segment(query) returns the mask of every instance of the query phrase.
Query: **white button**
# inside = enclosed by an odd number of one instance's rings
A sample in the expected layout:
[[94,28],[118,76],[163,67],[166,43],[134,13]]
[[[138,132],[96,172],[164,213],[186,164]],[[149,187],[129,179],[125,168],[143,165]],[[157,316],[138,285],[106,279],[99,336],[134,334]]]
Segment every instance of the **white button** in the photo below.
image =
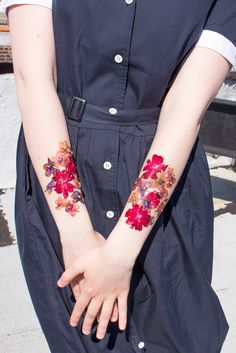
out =
[[114,217],[114,212],[112,211],[107,211],[106,215],[109,219],[110,218]]
[[138,343],[138,348],[140,348],[140,349],[144,347],[145,346],[144,341],[143,343],[142,341]]
[[134,1],[132,0],[126,0],[124,1],[128,4],[130,4]]
[[116,54],[114,58],[117,63],[121,63],[123,59],[121,55],[119,54],[117,54],[117,56]]
[[109,108],[110,115],[111,114],[116,114],[117,113],[117,109],[112,107],[113,108]]
[[104,162],[103,167],[108,170],[111,169],[111,165],[112,166],[110,162],[109,161],[105,161],[107,162]]

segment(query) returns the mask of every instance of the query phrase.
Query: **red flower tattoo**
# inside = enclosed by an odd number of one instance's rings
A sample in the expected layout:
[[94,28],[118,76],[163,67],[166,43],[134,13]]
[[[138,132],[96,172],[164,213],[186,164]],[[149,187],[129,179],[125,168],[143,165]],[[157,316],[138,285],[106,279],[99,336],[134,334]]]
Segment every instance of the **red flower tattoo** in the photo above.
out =
[[149,224],[150,220],[150,216],[148,213],[148,211],[143,209],[143,207],[136,204],[126,212],[125,216],[129,217],[127,218],[129,219],[125,222],[131,226],[131,228],[135,228],[137,230],[141,230],[142,228],[142,226],[146,226]]
[[165,158],[154,153],[151,160],[148,159],[143,169],[143,173],[135,180],[131,194],[128,200],[133,206],[125,212],[125,217],[127,217],[126,223],[132,228],[141,231],[143,227],[146,227],[153,224],[163,210],[165,205],[168,201],[169,190],[176,181],[174,169],[163,163]]
[[142,175],[145,179],[149,177],[155,179],[157,178],[157,174],[158,172],[166,169],[168,165],[162,164],[164,160],[162,156],[157,156],[159,155],[154,154],[151,161],[148,159],[144,168],[142,169],[146,171]]
[[61,196],[55,201],[57,210],[64,208],[64,210],[74,217],[79,210],[79,202],[85,204],[83,193],[81,189],[81,185],[78,179],[77,173],[72,151],[67,141],[62,141],[64,142],[60,142],[60,148],[57,152],[55,156],[48,158],[48,162],[43,165],[44,170],[47,177],[51,177],[51,181],[47,184],[45,192],[51,194],[53,190],[57,193],[63,195],[63,199]]
[[156,192],[155,191],[153,192],[149,192],[146,197],[149,202],[151,207],[156,208],[160,203],[161,196]]

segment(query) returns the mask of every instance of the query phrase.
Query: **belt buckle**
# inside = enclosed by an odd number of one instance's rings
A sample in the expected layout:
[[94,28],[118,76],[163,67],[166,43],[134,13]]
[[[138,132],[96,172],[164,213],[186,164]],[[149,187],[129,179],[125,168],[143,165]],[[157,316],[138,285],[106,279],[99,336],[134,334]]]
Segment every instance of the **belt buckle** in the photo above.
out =
[[[82,98],[75,96],[73,96],[71,100],[67,114],[66,114],[68,118],[69,118],[75,121],[79,122],[83,119],[82,118],[86,104],[86,100]],[[75,102],[76,101],[80,102],[79,103],[79,111],[78,116],[73,115],[73,110]]]

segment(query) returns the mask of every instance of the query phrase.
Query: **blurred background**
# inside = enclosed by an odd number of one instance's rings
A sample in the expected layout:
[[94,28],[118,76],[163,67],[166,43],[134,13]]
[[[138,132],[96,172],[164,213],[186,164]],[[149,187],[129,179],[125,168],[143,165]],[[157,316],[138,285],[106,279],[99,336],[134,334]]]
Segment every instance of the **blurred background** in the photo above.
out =
[[[4,13],[0,11],[0,147],[0,156],[1,160],[0,175],[0,271],[1,283],[0,306],[0,353],[48,353],[49,351],[35,315],[26,286],[19,259],[14,223],[14,202],[16,173],[15,168],[15,160],[17,137],[21,121],[21,117],[17,101],[15,84],[12,63],[9,28]],[[207,112],[203,120],[200,133],[207,156],[210,171],[213,190],[215,215],[214,224],[214,261],[212,286],[219,298],[225,312],[230,328],[221,353],[235,353],[236,349],[236,258],[234,254],[236,247],[236,116],[236,72],[232,69]]]

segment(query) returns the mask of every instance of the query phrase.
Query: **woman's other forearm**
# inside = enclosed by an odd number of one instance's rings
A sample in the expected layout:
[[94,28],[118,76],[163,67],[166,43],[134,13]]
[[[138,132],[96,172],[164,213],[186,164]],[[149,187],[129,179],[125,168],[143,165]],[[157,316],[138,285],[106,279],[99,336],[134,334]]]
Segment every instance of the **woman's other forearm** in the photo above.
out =
[[[43,84],[35,83],[35,88],[22,82],[18,82],[18,88],[19,105],[22,113],[24,133],[29,154],[40,183],[55,221],[62,236],[63,234],[68,237],[68,231],[73,233],[78,233],[82,230],[86,232],[91,230],[92,226],[87,209],[84,203],[78,202],[79,210],[73,218],[64,208],[59,210],[56,206],[56,202],[59,198],[64,199],[63,195],[58,193],[54,190],[50,193],[46,192],[47,185],[53,178],[45,176],[45,168],[42,167],[48,162],[48,158],[54,157],[59,149],[59,143],[63,141],[69,141],[68,132],[61,106],[59,100],[52,82],[43,80]],[[68,195],[74,194],[71,191]]]
[[[162,108],[155,136],[149,151],[143,164],[139,177],[135,182],[138,186],[131,193],[118,222],[108,239],[106,245],[110,251],[114,250],[114,256],[126,257],[126,261],[134,262],[152,228],[154,223],[148,222],[150,218],[149,211],[157,204],[156,221],[165,205],[172,194],[180,178],[186,164],[200,128],[200,124],[206,110],[222,84],[227,74],[230,69],[231,65],[225,58],[216,52],[206,48],[196,47],[188,58],[181,69],[166,97]],[[152,169],[153,165],[152,161],[155,154],[163,158],[163,162],[155,166],[166,171],[156,173],[157,180],[150,178],[148,174]],[[145,204],[149,203],[150,210],[142,208],[142,212],[137,216],[132,205],[132,199],[138,200],[137,205]],[[140,186],[147,182],[156,182],[157,188],[147,188],[143,196],[140,196],[142,192]],[[165,199],[160,196],[164,190]],[[142,168],[147,165],[147,170]],[[158,186],[158,180],[162,181]],[[158,194],[152,193],[156,191]],[[164,168],[168,165],[167,169]]]
[[[67,241],[70,237],[86,234],[93,229],[87,209],[83,202],[76,202],[78,210],[73,217],[70,212],[65,212],[65,207],[58,208],[56,202],[60,196],[65,202],[66,196],[56,187],[49,192],[47,185],[55,174],[47,175],[47,167],[48,157],[51,161],[58,153],[61,142],[67,141],[70,147],[70,142],[66,123],[63,111],[56,91],[55,74],[55,56],[53,32],[52,27],[51,10],[45,7],[30,5],[21,5],[9,10],[9,20],[14,70],[18,102],[22,116],[24,133],[29,154],[37,176],[46,198],[51,212],[57,225],[63,241]],[[78,184],[76,189],[74,181],[69,179],[71,189],[68,193],[68,200],[72,193],[72,189],[78,190]],[[60,163],[54,170],[61,171],[65,170],[67,164],[63,167]]]

